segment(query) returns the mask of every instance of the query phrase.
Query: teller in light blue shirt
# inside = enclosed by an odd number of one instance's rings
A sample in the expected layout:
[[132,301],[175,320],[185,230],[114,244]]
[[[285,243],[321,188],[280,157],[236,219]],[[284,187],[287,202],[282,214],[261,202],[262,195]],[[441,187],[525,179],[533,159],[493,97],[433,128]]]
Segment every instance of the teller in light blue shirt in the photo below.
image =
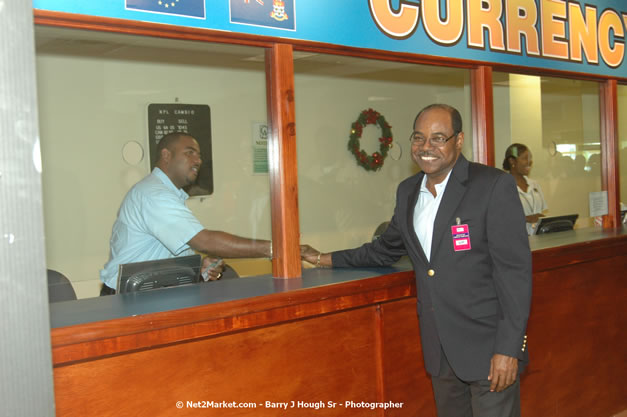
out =
[[210,279],[219,279],[222,266],[208,268],[210,263],[216,258],[250,258],[265,257],[272,258],[272,249],[271,242],[267,240],[256,240],[240,237],[219,231],[210,231],[204,228],[185,204],[188,195],[182,188],[195,182],[202,162],[198,142],[187,133],[177,132],[164,136],[158,144],[156,168],[128,192],[123,201],[114,224],[110,241],[110,255],[108,261],[99,274],[104,285],[100,295],[114,294],[117,283],[119,265],[121,264],[191,255],[194,251],[210,255],[203,262],[203,269],[208,271]]
[[160,168],[155,167],[151,174],[132,187],[124,199],[113,227],[110,243],[110,258],[101,272],[101,279],[106,286],[115,289],[118,275],[118,266],[122,264],[190,255],[194,253],[188,243],[192,238],[204,228],[185,204],[188,194],[175,186],[167,175]]

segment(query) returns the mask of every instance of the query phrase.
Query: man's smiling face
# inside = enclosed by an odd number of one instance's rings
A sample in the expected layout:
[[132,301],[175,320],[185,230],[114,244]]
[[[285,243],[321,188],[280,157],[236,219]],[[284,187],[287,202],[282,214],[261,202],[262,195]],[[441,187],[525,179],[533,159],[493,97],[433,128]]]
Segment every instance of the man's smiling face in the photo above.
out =
[[[415,121],[411,153],[413,159],[427,176],[432,184],[437,184],[444,180],[455,164],[461,152],[464,138],[463,132],[454,132],[450,113],[445,109],[436,107],[426,111]],[[443,144],[435,143],[447,139]]]

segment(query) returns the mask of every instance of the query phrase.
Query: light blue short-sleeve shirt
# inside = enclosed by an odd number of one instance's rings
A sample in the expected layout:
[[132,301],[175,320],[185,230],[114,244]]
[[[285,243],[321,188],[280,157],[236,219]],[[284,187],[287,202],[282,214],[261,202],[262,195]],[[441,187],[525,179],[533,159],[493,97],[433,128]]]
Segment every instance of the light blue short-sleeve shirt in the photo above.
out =
[[104,284],[113,289],[117,288],[118,269],[120,264],[168,258],[194,254],[187,243],[204,228],[185,204],[188,194],[177,188],[162,170],[155,168],[152,173],[131,188],[125,197],[119,210],[111,235],[109,260],[100,272],[100,277]]

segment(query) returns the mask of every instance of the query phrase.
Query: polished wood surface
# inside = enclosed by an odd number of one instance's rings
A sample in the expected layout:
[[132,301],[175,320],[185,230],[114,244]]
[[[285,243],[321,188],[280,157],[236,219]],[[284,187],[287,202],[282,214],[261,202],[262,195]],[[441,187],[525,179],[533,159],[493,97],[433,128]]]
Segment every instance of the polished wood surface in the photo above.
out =
[[[581,230],[577,230],[529,237],[533,253],[533,272],[535,273],[563,268],[567,266],[620,256],[627,251],[627,228],[603,230],[592,228]],[[540,246],[538,243],[546,240],[554,243],[541,248],[533,248]],[[576,241],[576,243],[568,243],[568,237]]]
[[603,227],[610,228],[616,227],[621,224],[620,207],[620,184],[619,161],[618,115],[617,83],[616,80],[608,80],[600,84],[600,95],[601,133],[601,171],[602,189],[608,191],[608,213],[603,219]]
[[535,273],[531,314],[528,326],[528,341],[530,364],[522,379],[521,398],[524,417],[569,417],[612,416],[627,409],[627,364],[625,360],[627,351],[627,333],[624,328],[627,321],[627,245],[623,242],[622,253],[603,259],[575,264]]
[[494,135],[493,87],[492,82],[492,68],[487,66],[481,66],[470,71],[471,75],[471,101],[473,140],[473,151],[474,161],[491,166],[495,166]]
[[[402,271],[381,276],[238,300],[52,329],[52,340],[57,416],[145,415],[149,416],[190,415],[199,409],[187,408],[187,401],[250,402],[256,404],[255,415],[308,415],[315,411],[296,407],[285,410],[266,408],[264,401],[326,404],[314,412],[319,415],[435,416],[430,380],[423,367],[416,306],[413,272]],[[530,364],[523,376],[521,388],[523,417],[569,417],[610,416],[627,409],[625,352],[627,311],[624,307],[627,296],[627,234],[619,231],[605,238],[534,251],[534,282],[532,308],[528,328]],[[371,410],[356,406],[330,408],[327,402],[403,402],[403,407]],[[250,409],[206,409],[208,415],[251,415]],[[185,401],[185,408],[176,410],[176,401]]]
[[[404,408],[387,410],[386,416],[435,416],[435,409],[430,378],[424,369],[421,346],[419,338],[415,299],[394,303],[382,304],[381,308],[386,319],[383,329],[383,364],[385,399],[395,402],[406,402],[412,406]],[[397,317],[395,321],[388,318]],[[409,307],[413,310],[410,315]],[[412,410],[417,411],[412,414]]]
[[[203,401],[253,403],[257,409],[239,408],[202,410],[209,415],[232,416],[243,415],[305,415],[309,412],[330,416],[361,415],[433,415],[433,406],[423,405],[424,399],[417,395],[404,396],[405,388],[384,393],[376,382],[381,371],[377,365],[377,338],[381,336],[375,320],[377,307],[372,306],[337,314],[325,315],[314,319],[185,343],[172,345],[60,367],[55,370],[55,385],[60,388],[57,397],[57,416],[108,416],[131,415],[159,416],[192,415],[200,410],[186,407],[178,411],[176,401]],[[404,319],[415,315],[415,304],[408,300],[381,310],[384,322],[405,323],[403,330],[415,332],[418,322]],[[424,374],[419,361],[394,360],[390,351],[386,358],[387,377]],[[371,403],[381,401],[386,397],[398,403],[402,402],[404,407],[379,413],[360,407],[346,407],[346,401]],[[323,403],[325,407],[315,410],[296,404],[284,411],[266,407],[265,401],[316,404]],[[425,390],[424,398],[429,398],[428,381],[423,377],[421,386],[414,380],[405,378],[391,381],[395,385],[411,383],[412,388]],[[417,355],[416,349],[390,333],[391,346],[403,346],[413,356]],[[329,401],[338,403],[333,409],[329,405]],[[103,394],[94,398],[95,391]]]
[[[56,329],[53,333],[57,416],[99,416],[142,415],[149,416],[192,415],[200,410],[187,407],[187,401],[254,403],[254,415],[302,415],[312,411],[328,416],[361,415],[401,416],[435,414],[430,384],[423,367],[418,338],[418,324],[412,274],[405,272],[396,275],[281,294],[276,296],[215,305],[215,311],[199,308],[184,312],[175,311],[141,318]],[[251,415],[250,408],[204,409],[208,415]],[[266,407],[266,402],[296,402],[290,409],[280,410]],[[387,410],[366,408],[365,404],[391,402],[398,406]],[[317,410],[298,405],[298,400],[310,405],[325,404]],[[183,409],[176,409],[176,401],[184,401]]]
[[147,348],[228,333],[245,331],[264,326],[356,308],[414,296],[415,290],[412,273],[401,272],[383,277],[379,277],[274,294],[161,312],[125,317],[112,320],[91,322],[52,329],[52,353],[55,365]]
[[[627,319],[627,310],[624,306],[627,299],[627,236],[624,229],[597,231],[603,239],[588,240],[580,239],[576,244],[550,246],[533,252],[533,266],[534,276],[531,312],[527,330],[530,365],[523,375],[521,388],[523,417],[571,417],[612,416],[627,409],[627,390],[623,381],[627,378],[627,366],[624,359],[627,345],[627,334],[624,330]],[[557,243],[566,236],[593,237],[595,230],[585,230],[544,235]]]
[[272,234],[274,250],[273,276],[283,278],[296,278],[301,276],[299,219],[298,200],[298,183],[294,89],[294,75],[292,46],[287,44],[275,44],[266,51],[267,105],[269,112],[268,156],[271,193]]

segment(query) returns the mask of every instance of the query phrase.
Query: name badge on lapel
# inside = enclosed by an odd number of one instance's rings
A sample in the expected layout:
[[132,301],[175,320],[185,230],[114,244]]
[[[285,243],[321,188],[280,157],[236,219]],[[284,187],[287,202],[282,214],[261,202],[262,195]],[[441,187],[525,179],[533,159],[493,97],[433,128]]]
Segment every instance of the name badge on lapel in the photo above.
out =
[[459,224],[457,225],[451,226],[454,251],[463,251],[471,249],[471,245],[469,233],[469,228],[467,224]]

